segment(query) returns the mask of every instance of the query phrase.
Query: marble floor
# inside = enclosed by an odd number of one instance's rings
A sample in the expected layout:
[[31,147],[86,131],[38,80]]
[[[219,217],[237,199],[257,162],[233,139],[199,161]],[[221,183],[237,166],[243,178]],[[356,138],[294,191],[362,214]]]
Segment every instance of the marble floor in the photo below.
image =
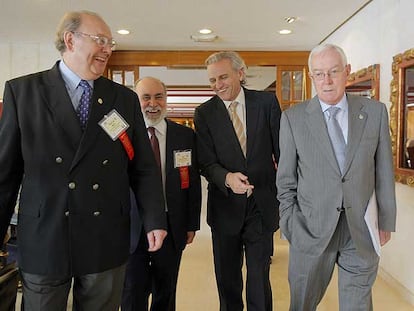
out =
[[[218,298],[216,288],[212,256],[211,238],[208,228],[205,226],[197,235],[193,244],[187,247],[183,255],[177,291],[177,311],[202,311],[219,310]],[[285,240],[281,240],[276,232],[275,237],[275,253],[272,260],[271,269],[271,280],[273,295],[273,302],[274,310],[283,311],[289,310],[289,292],[287,278],[288,250],[288,244]],[[374,286],[373,291],[374,310],[379,311],[414,311],[414,307],[405,302],[398,294],[379,277],[378,277]],[[336,272],[322,301],[318,307],[317,311],[329,311],[338,310],[337,283]]]
[[[218,298],[215,283],[210,233],[206,225],[203,224],[202,229],[196,236],[194,243],[186,248],[183,256],[177,289],[177,311],[210,311],[219,310]],[[288,246],[287,242],[278,238],[278,233],[275,236],[275,253],[272,260],[271,269],[271,281],[273,293],[273,309],[279,311],[287,311],[289,308],[289,294],[287,278]],[[374,311],[414,311],[414,307],[403,301],[401,297],[378,276],[373,289]],[[325,296],[322,301],[317,310],[320,311],[331,311],[338,310],[336,278],[336,273],[333,278]],[[20,310],[20,306],[21,294],[19,293],[18,298],[16,310]],[[72,310],[69,306],[67,310]]]
[[[201,219],[201,229],[197,234],[193,243],[186,248],[183,255],[177,289],[177,311],[210,311],[219,310],[218,298],[216,288],[214,273],[210,232],[209,228],[205,222],[205,200],[206,196],[203,192],[203,205]],[[289,310],[289,293],[287,277],[288,251],[289,247],[287,241],[279,239],[279,233],[277,232],[274,240],[275,244],[274,253],[271,266],[271,280],[273,295],[273,302],[274,310],[285,311]],[[396,291],[388,285],[385,281],[378,277],[374,286],[373,291],[374,311],[414,311],[414,307],[403,300]],[[333,278],[325,295],[317,310],[320,311],[331,311],[338,310],[337,283],[337,278],[335,272]],[[18,310],[20,310],[20,305],[21,295],[19,292],[17,302]],[[68,310],[72,309],[68,306]]]

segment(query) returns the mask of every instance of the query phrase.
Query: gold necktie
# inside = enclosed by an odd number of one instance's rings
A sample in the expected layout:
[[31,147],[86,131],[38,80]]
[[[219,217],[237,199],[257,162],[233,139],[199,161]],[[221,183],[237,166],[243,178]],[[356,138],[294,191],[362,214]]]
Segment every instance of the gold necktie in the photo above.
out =
[[240,104],[236,101],[234,101],[230,104],[229,108],[230,112],[230,117],[232,121],[234,129],[240,144],[242,150],[244,155],[246,156],[246,137],[243,125],[236,111],[237,105]]

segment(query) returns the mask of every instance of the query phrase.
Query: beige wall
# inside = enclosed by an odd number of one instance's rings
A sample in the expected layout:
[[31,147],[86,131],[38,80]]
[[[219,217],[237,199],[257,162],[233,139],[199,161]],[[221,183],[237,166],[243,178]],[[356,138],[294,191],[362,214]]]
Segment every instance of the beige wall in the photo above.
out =
[[23,75],[51,68],[59,58],[59,54],[52,43],[50,44],[28,43],[17,43],[0,43],[0,89],[0,98],[3,98],[4,84],[7,80]]
[[[380,100],[390,107],[390,83],[392,79],[391,68],[393,56],[406,50],[414,47],[414,29],[412,25],[412,12],[414,12],[414,0],[374,0],[360,12],[328,38],[326,42],[338,44],[344,48],[353,71],[379,62],[381,70],[380,87]],[[397,232],[393,235],[392,239],[382,250],[380,265],[380,274],[385,278],[409,301],[414,305],[414,248],[411,240],[414,235],[414,188],[396,182],[397,204]]]

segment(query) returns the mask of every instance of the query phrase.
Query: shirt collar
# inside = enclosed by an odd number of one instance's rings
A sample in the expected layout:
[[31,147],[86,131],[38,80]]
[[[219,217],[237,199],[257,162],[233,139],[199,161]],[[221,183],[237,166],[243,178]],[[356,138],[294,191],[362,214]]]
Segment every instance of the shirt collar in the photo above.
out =
[[333,106],[341,108],[341,110],[346,111],[348,110],[348,103],[346,98],[346,94],[344,93],[343,97],[341,99],[338,103],[334,105],[328,104],[319,99],[319,100],[321,107],[323,113],[325,113],[327,109],[328,109]]
[[[161,121],[154,125],[150,125],[155,128],[158,133],[165,136],[167,131],[167,124],[165,119],[162,119]],[[146,124],[146,128],[148,128],[149,127],[147,123]]]
[[[72,91],[76,89],[82,79],[77,75],[65,64],[64,60],[59,61],[59,69],[61,73],[66,85],[68,89]],[[90,81],[88,80],[89,85],[93,88],[93,80]]]
[[238,95],[235,100],[231,101],[223,101],[226,107],[226,109],[229,109],[230,104],[234,101],[237,101],[243,108],[245,104],[245,99],[243,87],[241,87],[241,89]]

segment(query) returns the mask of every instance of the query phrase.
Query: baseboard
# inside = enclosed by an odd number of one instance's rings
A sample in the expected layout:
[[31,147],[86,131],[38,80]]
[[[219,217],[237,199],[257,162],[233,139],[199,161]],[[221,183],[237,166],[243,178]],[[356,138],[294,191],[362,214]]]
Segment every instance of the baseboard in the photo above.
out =
[[400,295],[401,295],[402,299],[406,301],[410,304],[414,306],[414,294],[411,292],[393,277],[387,272],[380,267],[379,268],[378,275],[391,287]]

